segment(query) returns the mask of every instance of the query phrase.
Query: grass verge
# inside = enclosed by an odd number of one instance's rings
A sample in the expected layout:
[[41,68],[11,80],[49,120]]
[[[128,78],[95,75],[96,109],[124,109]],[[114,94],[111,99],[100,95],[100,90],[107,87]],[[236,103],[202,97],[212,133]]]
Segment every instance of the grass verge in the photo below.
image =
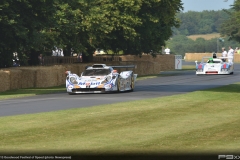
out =
[[0,92],[0,100],[14,98],[18,98],[22,97],[33,96],[42,94],[46,94],[55,93],[64,92],[66,90],[65,85],[61,85],[61,86],[52,87],[44,88],[29,88],[23,89],[11,90],[3,92]]
[[102,105],[88,108],[76,109],[44,113],[14,116],[4,117],[0,117],[0,151],[5,152],[11,151],[20,152],[48,151],[58,153],[62,153],[66,152],[71,153],[160,153],[178,153],[215,152],[240,151],[240,127],[239,129],[240,117],[239,96],[240,84],[233,84],[228,86],[185,94],[166,97],[149,99],[108,105]]

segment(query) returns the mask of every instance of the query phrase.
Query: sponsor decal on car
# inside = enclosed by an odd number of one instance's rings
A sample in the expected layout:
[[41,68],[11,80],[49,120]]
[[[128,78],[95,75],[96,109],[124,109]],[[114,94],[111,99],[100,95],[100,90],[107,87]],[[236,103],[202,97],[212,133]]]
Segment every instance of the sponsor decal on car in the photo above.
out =
[[94,82],[79,82],[79,85],[84,85],[88,86],[93,85],[100,85],[100,82],[96,82],[98,81]]

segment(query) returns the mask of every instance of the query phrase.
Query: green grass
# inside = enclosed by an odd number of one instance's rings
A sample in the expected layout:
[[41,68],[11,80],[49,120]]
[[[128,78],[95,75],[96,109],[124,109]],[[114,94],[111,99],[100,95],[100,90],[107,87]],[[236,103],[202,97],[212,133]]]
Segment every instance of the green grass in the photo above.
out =
[[196,70],[196,66],[194,65],[183,65],[182,68],[182,70]]
[[204,38],[205,40],[209,40],[215,38],[220,38],[221,37],[220,33],[212,33],[210,34],[204,34],[194,35],[186,36],[189,38],[193,40],[196,40],[198,38]]
[[66,91],[65,85],[61,85],[61,86],[52,87],[44,88],[29,88],[23,89],[11,90],[3,92],[0,92],[0,100],[4,99],[17,98],[23,97],[32,96],[43,94],[57,93]]
[[229,151],[240,151],[240,130],[239,126],[240,120],[240,105],[240,84],[233,84],[211,90],[198,91],[186,94],[127,102],[108,105],[103,105],[87,108],[75,109],[35,114],[4,117],[0,117],[0,151],[6,152],[7,151],[29,151],[48,151],[58,153],[67,152],[77,153],[81,152],[88,153],[173,153],[183,152],[185,153],[208,152],[220,152],[223,154]]

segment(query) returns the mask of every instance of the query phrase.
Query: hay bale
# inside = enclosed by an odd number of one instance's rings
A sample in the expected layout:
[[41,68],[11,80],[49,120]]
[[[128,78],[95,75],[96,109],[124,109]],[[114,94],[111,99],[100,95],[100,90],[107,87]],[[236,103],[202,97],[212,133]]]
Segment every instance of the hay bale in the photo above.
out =
[[[158,62],[160,66],[160,70],[161,69],[158,73],[161,71],[163,71],[174,70],[175,68],[175,55],[163,55],[155,62]],[[156,65],[158,65],[157,63]]]
[[[10,77],[9,84],[10,82],[10,86],[9,90],[19,89],[22,88],[22,83],[24,82],[23,77],[22,69],[20,68],[10,68],[3,70],[7,72],[8,72]],[[27,74],[28,76],[30,75],[28,74]],[[26,81],[25,83],[27,83]]]
[[234,61],[235,63],[239,63],[240,61],[240,54],[235,54],[234,57]]
[[[205,57],[212,57],[213,55],[213,53],[186,53],[185,56],[185,60],[188,61],[202,61],[202,58]],[[221,57],[223,55],[221,53],[217,53],[217,57]]]
[[53,67],[39,67],[39,68],[36,72],[36,79],[35,81],[36,85],[35,87],[39,88],[43,88],[47,87],[58,86],[56,85],[57,83],[57,77],[56,72],[51,68]]
[[135,61],[135,59],[134,55],[123,55],[125,56],[120,56],[121,60],[124,61]]
[[57,83],[56,81],[56,86],[62,85],[65,84],[66,77],[65,70],[64,66],[60,65],[56,65],[52,67],[52,69],[55,73],[56,77],[57,81],[56,79]]
[[1,80],[0,87],[0,92],[1,92],[5,91],[10,90],[10,71],[8,71],[0,70],[0,82]]
[[10,71],[10,90],[19,89],[21,88],[22,72],[22,71],[17,69],[12,69],[8,70]]
[[63,65],[64,72],[67,71],[71,71],[73,73],[78,74],[79,72],[78,64],[65,64],[67,65]]
[[30,67],[28,68],[21,68],[22,73],[21,78],[21,88],[32,88],[36,86],[36,73],[37,69],[36,68],[32,68]]

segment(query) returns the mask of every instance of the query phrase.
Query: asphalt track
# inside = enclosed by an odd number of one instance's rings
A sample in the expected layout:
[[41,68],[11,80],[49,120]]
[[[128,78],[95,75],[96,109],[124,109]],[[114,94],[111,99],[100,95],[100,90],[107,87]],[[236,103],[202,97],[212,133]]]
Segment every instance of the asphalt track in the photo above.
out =
[[[74,108],[78,108],[89,107],[104,104],[109,104],[113,103],[130,101],[143,99],[181,94],[194,91],[217,87],[234,83],[240,82],[240,64],[235,64],[234,69],[234,75],[203,75],[199,76],[195,75],[195,71],[171,71],[160,73],[170,76],[166,76],[137,81],[135,87],[134,92],[115,93],[107,94],[88,94],[68,95],[66,92],[62,93],[44,95],[40,95],[31,97],[14,99],[4,100],[0,100],[0,117],[7,116],[26,114],[35,113],[46,112],[69,109]],[[194,64],[194,62],[183,62],[183,65],[188,64]]]

